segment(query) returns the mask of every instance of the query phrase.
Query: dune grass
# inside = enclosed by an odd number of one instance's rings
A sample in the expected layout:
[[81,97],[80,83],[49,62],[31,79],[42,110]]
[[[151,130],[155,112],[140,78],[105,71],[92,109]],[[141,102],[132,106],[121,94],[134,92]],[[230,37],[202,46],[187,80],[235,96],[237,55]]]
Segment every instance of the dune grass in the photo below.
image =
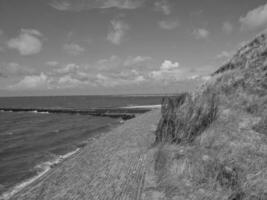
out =
[[267,33],[264,33],[244,46],[224,65],[214,73],[211,80],[207,82],[195,93],[184,93],[176,97],[164,98],[162,102],[162,117],[155,132],[157,145],[154,151],[153,171],[156,181],[154,187],[161,199],[172,199],[249,200],[267,200],[267,84]]
[[193,97],[190,93],[184,93],[177,97],[167,97],[163,99],[162,104],[162,118],[159,123],[156,132],[156,142],[167,142],[179,144],[179,143],[192,142],[196,136],[200,135],[216,118],[218,110],[218,101],[214,92],[210,91],[206,91],[200,96]]
[[159,142],[154,154],[154,163],[152,167],[157,181],[157,186],[155,190],[164,192],[165,198],[162,199],[209,199],[248,200],[252,199],[259,200],[265,200],[267,196],[267,144],[266,135],[257,132],[253,130],[254,126],[259,123],[259,117],[253,117],[248,113],[240,111],[222,108],[219,113],[215,121],[211,124],[199,135],[195,137],[194,141],[188,143],[184,142],[179,144],[167,142]]

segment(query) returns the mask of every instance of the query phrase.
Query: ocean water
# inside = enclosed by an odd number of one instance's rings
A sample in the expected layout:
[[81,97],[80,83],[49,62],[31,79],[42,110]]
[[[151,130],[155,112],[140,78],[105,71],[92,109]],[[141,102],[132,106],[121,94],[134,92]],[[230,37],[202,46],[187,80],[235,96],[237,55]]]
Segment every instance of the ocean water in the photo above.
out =
[[[2,193],[7,196],[17,191],[27,184],[45,173],[54,166],[73,154],[77,152],[90,140],[100,136],[121,123],[121,119],[117,119],[106,117],[97,117],[86,115],[55,114],[31,112],[6,112],[0,111],[0,197]],[[156,105],[160,104],[161,96],[90,96],[62,96],[60,97],[20,97],[0,98],[0,108],[54,108],[61,109],[68,108],[77,109],[100,108],[117,108],[131,106]]]
[[46,96],[44,97],[12,97],[0,98],[0,108],[6,107],[11,108],[51,108],[58,109],[65,108],[78,109],[101,108],[113,108],[129,106],[147,105],[151,105],[160,104],[162,96]]

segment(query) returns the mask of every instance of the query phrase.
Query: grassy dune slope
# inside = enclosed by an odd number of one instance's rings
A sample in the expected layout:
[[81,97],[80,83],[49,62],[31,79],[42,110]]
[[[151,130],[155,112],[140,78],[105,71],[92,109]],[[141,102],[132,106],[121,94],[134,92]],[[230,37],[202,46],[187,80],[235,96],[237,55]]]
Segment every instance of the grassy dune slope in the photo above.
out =
[[267,83],[267,34],[263,33],[243,47],[236,53],[230,61],[214,73],[209,81],[193,94],[183,94],[178,97],[164,100],[162,108],[162,116],[156,132],[156,138],[157,147],[150,151],[153,158],[150,162],[149,172],[145,188],[144,199],[192,199],[263,200],[267,200]]

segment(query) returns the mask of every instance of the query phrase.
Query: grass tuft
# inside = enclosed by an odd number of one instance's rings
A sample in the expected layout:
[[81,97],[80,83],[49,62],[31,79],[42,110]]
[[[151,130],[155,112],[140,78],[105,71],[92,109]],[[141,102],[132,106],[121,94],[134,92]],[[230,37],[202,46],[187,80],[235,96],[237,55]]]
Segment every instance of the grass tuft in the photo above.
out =
[[168,142],[177,144],[191,142],[207,128],[216,118],[218,110],[218,102],[215,93],[207,91],[202,94],[204,95],[194,97],[190,94],[184,93],[179,96],[175,97],[167,97],[163,99],[162,104],[162,117],[158,125],[156,132],[156,142]]

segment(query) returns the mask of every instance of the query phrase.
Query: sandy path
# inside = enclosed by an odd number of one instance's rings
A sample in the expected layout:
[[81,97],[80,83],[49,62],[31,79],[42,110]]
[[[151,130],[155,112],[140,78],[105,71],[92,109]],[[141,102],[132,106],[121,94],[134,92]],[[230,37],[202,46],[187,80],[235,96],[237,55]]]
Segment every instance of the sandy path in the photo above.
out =
[[103,200],[107,199],[122,200],[138,200],[141,196],[146,172],[145,167],[146,155],[145,153],[154,141],[154,136],[152,131],[156,126],[160,116],[160,110],[154,110],[129,121],[89,144],[77,155],[63,163],[62,165],[55,169],[44,178],[28,187],[10,199],[29,200],[45,200],[60,199],[65,200],[69,199],[73,200],[78,199]]

